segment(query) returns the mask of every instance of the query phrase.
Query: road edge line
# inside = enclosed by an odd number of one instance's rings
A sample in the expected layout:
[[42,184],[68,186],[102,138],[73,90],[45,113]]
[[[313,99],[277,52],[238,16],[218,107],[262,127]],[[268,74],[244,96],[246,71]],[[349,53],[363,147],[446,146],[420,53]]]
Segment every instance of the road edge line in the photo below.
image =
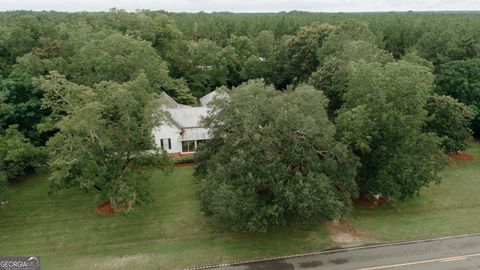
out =
[[318,251],[294,254],[281,256],[260,258],[256,259],[233,262],[222,263],[216,264],[212,264],[200,266],[195,266],[182,269],[184,270],[202,270],[211,269],[219,267],[234,266],[262,262],[284,259],[323,254],[328,254],[346,252],[356,250],[372,249],[376,248],[392,246],[397,246],[428,242],[439,241],[445,240],[462,238],[476,236],[480,236],[480,233],[472,233],[470,234],[466,234],[431,238],[415,240],[410,240],[396,241],[373,244],[367,244],[356,246],[341,248],[337,248]]

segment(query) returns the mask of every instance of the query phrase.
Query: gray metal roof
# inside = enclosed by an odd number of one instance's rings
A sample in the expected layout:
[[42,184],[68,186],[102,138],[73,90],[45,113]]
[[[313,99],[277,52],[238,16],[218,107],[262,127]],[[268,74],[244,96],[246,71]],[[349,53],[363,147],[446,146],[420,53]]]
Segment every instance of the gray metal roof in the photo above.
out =
[[208,105],[214,98],[221,97],[225,97],[228,95],[224,92],[219,92],[215,90],[206,95],[201,98],[200,97],[200,102],[201,106],[206,107],[208,107]]
[[183,131],[182,138],[181,140],[183,141],[192,140],[204,140],[209,139],[208,129],[204,128],[185,128]]
[[174,108],[166,109],[167,112],[169,112],[173,120],[174,120],[178,127],[183,128],[200,127],[201,125],[200,123],[202,118],[208,115],[210,108],[202,107],[190,107],[186,108]]
[[162,103],[161,108],[163,109],[182,108],[190,108],[191,106],[180,104],[178,103],[172,98],[167,94],[164,92],[161,93],[161,98],[164,103]]

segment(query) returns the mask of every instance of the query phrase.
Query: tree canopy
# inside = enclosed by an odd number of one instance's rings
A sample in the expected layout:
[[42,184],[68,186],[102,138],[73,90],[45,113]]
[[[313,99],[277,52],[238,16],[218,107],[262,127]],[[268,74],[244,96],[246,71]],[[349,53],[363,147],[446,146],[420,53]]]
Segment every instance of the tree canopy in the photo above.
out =
[[30,141],[36,145],[43,145],[49,137],[37,130],[37,126],[45,117],[47,113],[41,107],[41,95],[40,91],[32,86],[31,80],[22,76],[13,75],[0,82],[0,92],[3,96],[3,102],[0,98],[0,103],[5,107],[4,111],[0,109],[0,134],[11,125],[17,125],[17,129],[23,133]]
[[466,149],[472,137],[471,122],[475,117],[475,111],[471,108],[460,102],[450,96],[443,96],[434,94],[429,99],[426,106],[429,116],[427,123],[426,130],[437,134],[443,140],[442,145],[446,152],[462,151]]
[[50,177],[52,189],[75,188],[88,192],[99,191],[100,198],[109,200],[115,209],[126,207],[128,210],[135,204],[149,199],[148,190],[149,176],[138,167],[135,161],[141,158],[156,158],[147,154],[149,150],[156,149],[153,140],[151,131],[154,126],[158,125],[160,119],[155,110],[153,92],[145,75],[141,74],[136,79],[121,84],[114,82],[102,82],[91,87],[81,87],[66,81],[65,77],[55,73],[45,78],[39,79],[37,83],[41,89],[47,93],[43,103],[53,111],[64,114],[54,125],[59,131],[46,143],[51,156],[50,167],[52,171]]
[[[15,182],[19,180],[28,173],[32,173],[36,169],[43,165],[45,156],[41,148],[38,148],[31,144],[27,138],[19,131],[17,130],[17,126],[13,125],[6,129],[4,135],[0,136],[0,178],[0,182],[4,178],[10,182]],[[4,183],[0,183],[1,186]]]
[[325,110],[327,101],[323,94],[311,87],[301,86],[293,92],[281,93],[259,81],[250,81],[232,90],[229,98],[213,101],[213,112],[205,120],[205,124],[211,130],[212,138],[198,152],[197,159],[199,163],[196,171],[201,177],[198,183],[198,193],[205,212],[221,221],[227,228],[254,231],[264,231],[271,227],[283,225],[290,221],[306,225],[313,218],[333,219],[342,215],[349,209],[351,197],[356,195],[356,188],[354,178],[357,161],[345,147],[335,139],[335,127],[329,120]]
[[310,83],[319,90],[323,91],[330,101],[328,108],[329,115],[333,117],[337,111],[342,105],[344,101],[342,96],[349,90],[348,79],[350,66],[350,63],[360,61],[371,62],[375,62],[383,64],[393,61],[392,55],[385,51],[380,49],[376,45],[361,40],[356,41],[346,41],[346,44],[334,50],[328,55],[324,57],[324,61],[310,77]]
[[[163,154],[156,160],[145,152],[154,148],[149,130],[159,123],[153,120],[155,100],[163,90],[181,104],[198,104],[198,98],[218,88],[233,89],[230,100],[219,101],[207,122],[217,135],[199,153],[200,196],[205,211],[226,222],[229,228],[263,231],[290,221],[305,223],[312,217],[333,218],[345,213],[353,196],[359,191],[362,196],[382,195],[395,199],[402,199],[417,193],[421,187],[439,181],[437,173],[442,164],[443,152],[464,150],[472,133],[480,137],[480,13],[374,13],[342,14],[291,12],[256,14],[211,13],[172,13],[161,11],[138,10],[134,12],[113,9],[108,12],[78,13],[18,11],[0,13],[0,152],[2,158],[0,174],[9,179],[20,179],[48,159],[53,189],[71,187],[98,192],[100,199],[109,199],[117,206],[130,206],[147,199],[148,178],[140,169],[142,163],[166,163]],[[47,159],[42,149],[46,144],[50,155]],[[223,176],[241,180],[230,183]],[[230,208],[240,213],[237,220]]]
[[444,95],[449,95],[470,106],[478,113],[472,124],[472,128],[477,138],[480,137],[480,113],[480,59],[473,59],[471,60],[453,61],[445,64],[440,67],[440,72],[436,78],[436,93]]
[[388,197],[401,199],[416,194],[423,186],[440,181],[437,173],[442,166],[443,155],[440,146],[440,140],[435,134],[423,132],[423,127],[427,118],[427,113],[424,109],[433,87],[433,76],[428,69],[422,66],[401,61],[388,63],[384,66],[377,62],[369,63],[362,61],[352,64],[349,74],[348,92],[344,95],[345,102],[336,120],[341,138],[360,159],[361,164],[356,178],[361,193],[365,196],[371,196],[379,194]]

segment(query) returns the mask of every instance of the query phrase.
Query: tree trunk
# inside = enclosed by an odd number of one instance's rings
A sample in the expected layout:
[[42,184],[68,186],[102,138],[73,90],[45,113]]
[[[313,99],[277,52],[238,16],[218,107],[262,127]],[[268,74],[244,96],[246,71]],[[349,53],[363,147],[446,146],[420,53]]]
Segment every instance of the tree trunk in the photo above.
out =
[[115,213],[117,209],[117,204],[115,200],[112,196],[109,196],[110,203],[112,208],[114,211]]

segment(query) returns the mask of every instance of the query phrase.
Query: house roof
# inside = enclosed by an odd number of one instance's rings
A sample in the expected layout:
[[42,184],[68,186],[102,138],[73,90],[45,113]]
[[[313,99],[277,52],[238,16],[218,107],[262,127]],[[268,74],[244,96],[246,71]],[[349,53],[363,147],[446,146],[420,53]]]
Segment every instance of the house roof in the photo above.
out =
[[170,114],[173,120],[178,127],[183,128],[199,127],[201,126],[200,122],[203,117],[207,116],[210,109],[205,107],[189,107],[185,108],[168,108],[166,109]]
[[215,90],[206,95],[201,98],[200,99],[201,106],[206,107],[208,107],[208,105],[214,98],[219,97],[224,97],[228,95],[224,92],[219,92],[216,90]]
[[190,108],[191,106],[180,104],[178,103],[172,98],[167,94],[164,92],[161,93],[161,98],[164,103],[162,103],[161,108],[164,109],[183,108]]
[[204,128],[196,127],[198,128],[187,128],[183,130],[182,141],[191,140],[204,140],[209,139],[208,129]]

